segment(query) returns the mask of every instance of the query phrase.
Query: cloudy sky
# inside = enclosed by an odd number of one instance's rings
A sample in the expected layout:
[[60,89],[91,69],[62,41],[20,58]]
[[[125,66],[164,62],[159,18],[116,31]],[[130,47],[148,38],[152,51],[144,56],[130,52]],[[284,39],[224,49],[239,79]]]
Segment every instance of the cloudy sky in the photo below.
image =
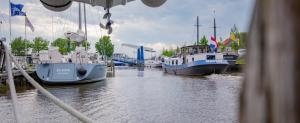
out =
[[[153,48],[159,52],[164,48],[168,48],[173,47],[191,44],[196,41],[196,17],[199,16],[201,26],[200,31],[201,36],[205,35],[209,38],[213,33],[213,18],[216,18],[218,27],[217,31],[218,38],[221,37],[224,39],[229,37],[230,29],[235,23],[240,31],[247,31],[251,17],[254,1],[255,0],[181,0],[168,0],[161,8],[150,8],[144,5],[140,0],[128,3],[126,6],[117,6],[111,9],[112,18],[115,22],[113,27],[114,31],[111,36],[117,52],[127,53],[129,55],[134,56],[135,49],[120,46],[123,43],[127,43],[131,44],[142,45]],[[25,5],[24,9],[35,28],[35,32],[31,32],[29,28],[27,30],[27,38],[32,39],[37,36],[40,36],[50,41],[59,37],[63,37],[63,33],[69,31],[76,31],[78,28],[78,3],[74,2],[70,8],[63,12],[58,13],[50,11],[43,7],[38,0],[10,0],[14,3],[20,3]],[[106,35],[106,31],[100,29],[99,24],[101,22],[105,23],[105,20],[101,19],[105,11],[100,7],[92,7],[87,4],[87,16],[88,38],[92,45],[91,51],[95,50],[93,45],[101,36]],[[8,0],[1,0],[0,5],[0,20],[4,21],[0,28],[0,36],[9,38]],[[12,17],[12,38],[20,36],[24,37],[25,33],[24,22],[24,17]],[[217,12],[214,14],[214,10]]]

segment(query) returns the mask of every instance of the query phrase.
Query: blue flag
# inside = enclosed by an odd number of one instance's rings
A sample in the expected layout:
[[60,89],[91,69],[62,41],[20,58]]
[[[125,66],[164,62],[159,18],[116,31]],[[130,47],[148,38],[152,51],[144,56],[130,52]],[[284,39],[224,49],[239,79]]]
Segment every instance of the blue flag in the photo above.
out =
[[24,12],[22,12],[22,10],[24,6],[25,5],[20,4],[16,4],[10,3],[11,9],[11,16],[26,16],[26,13]]

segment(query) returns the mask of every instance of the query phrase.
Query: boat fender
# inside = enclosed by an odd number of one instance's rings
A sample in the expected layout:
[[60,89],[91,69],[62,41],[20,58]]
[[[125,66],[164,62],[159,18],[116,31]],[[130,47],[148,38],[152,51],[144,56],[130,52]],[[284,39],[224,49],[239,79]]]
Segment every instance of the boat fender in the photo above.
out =
[[87,70],[82,66],[81,66],[77,69],[77,73],[82,76],[86,74],[87,72]]

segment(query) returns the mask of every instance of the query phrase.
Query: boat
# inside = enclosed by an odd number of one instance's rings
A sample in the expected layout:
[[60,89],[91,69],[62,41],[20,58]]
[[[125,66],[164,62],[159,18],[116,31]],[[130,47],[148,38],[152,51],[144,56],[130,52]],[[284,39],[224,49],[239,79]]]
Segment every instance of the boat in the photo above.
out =
[[162,64],[161,61],[160,61],[156,59],[152,59],[148,60],[145,60],[145,65],[146,67],[155,68],[162,68]]
[[[106,79],[107,70],[107,66],[105,62],[104,63],[102,57],[95,53],[88,53],[85,47],[80,46],[75,49],[75,52],[70,53],[66,57],[60,54],[57,47],[53,47],[46,51],[41,52],[38,56],[40,62],[37,66],[36,71],[38,78],[42,80],[43,83],[48,84],[80,84],[93,82],[97,82]],[[86,32],[84,36],[82,29],[81,28],[81,16],[79,16],[79,28],[77,33],[68,32],[64,35],[71,40],[76,40],[80,45],[86,38]],[[81,14],[80,9],[80,2],[79,5],[79,15]]]
[[[163,69],[166,73],[169,73],[179,75],[192,75],[190,76],[199,75],[207,75],[211,74],[216,73],[216,74],[225,72],[226,70],[230,65],[229,61],[234,61],[235,57],[233,56],[226,55],[222,53],[219,53],[216,48],[214,48],[210,45],[201,45],[197,42],[195,45],[185,46],[180,49],[180,53],[172,57],[166,58],[164,58]],[[197,41],[199,41],[199,17],[197,17]],[[216,22],[214,18],[214,37],[216,37]]]
[[225,70],[229,64],[227,60],[224,59],[224,57],[223,53],[212,53],[208,52],[208,46],[198,45],[192,45],[190,46],[186,46],[181,48],[181,52],[179,55],[169,58],[164,58],[163,70],[167,73],[169,73],[177,75],[188,75],[192,76],[201,75],[207,75],[211,74],[216,73],[216,74],[221,73]]
[[74,51],[71,55],[65,57],[59,53],[58,48],[54,47],[55,48],[49,48],[48,52],[41,53],[39,54],[39,58],[41,62],[37,65],[37,69],[36,72],[38,77],[46,84],[75,84],[95,82],[100,81],[106,79],[106,75],[107,67],[104,61],[102,61],[101,56],[97,55],[98,54],[88,53],[86,52],[83,47],[77,47],[75,53]]

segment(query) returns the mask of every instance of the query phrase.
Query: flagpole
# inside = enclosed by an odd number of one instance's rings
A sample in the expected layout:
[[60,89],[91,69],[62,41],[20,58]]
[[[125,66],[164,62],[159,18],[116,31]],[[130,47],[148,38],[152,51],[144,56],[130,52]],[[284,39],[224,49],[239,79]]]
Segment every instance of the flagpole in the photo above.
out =
[[26,22],[26,18],[27,14],[26,16],[25,14],[24,19],[25,25],[24,23],[25,29],[25,41],[27,38],[27,30],[26,25],[27,27]]
[[9,0],[9,35],[10,43],[12,41],[11,36],[12,35],[11,32],[11,0]]
[[25,54],[27,57],[27,41],[26,43],[27,37],[27,31],[26,24],[26,20],[27,14],[26,16],[25,14],[24,19],[25,25],[24,23],[25,29],[25,40],[24,38],[25,44]]

